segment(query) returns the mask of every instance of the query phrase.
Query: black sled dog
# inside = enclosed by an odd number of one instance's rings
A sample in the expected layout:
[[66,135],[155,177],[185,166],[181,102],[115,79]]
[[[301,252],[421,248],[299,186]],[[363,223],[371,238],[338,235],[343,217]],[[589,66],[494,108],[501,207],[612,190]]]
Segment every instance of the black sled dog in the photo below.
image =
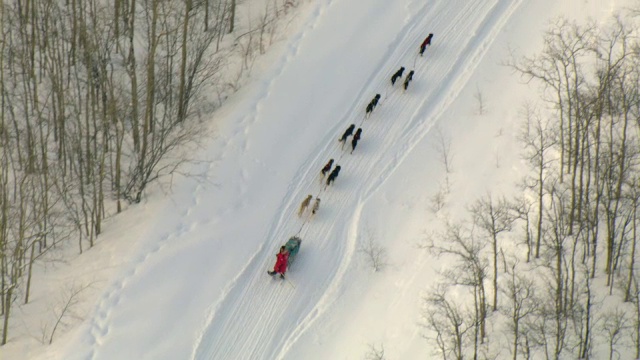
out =
[[345,131],[342,136],[339,140],[339,142],[343,143],[343,146],[349,136],[351,136],[355,128],[355,124],[351,124]]
[[370,115],[377,105],[381,96],[379,95],[381,94],[376,94],[375,96],[366,107],[366,117],[369,117]]
[[352,140],[352,147],[351,154],[352,154],[356,147],[358,142],[359,141],[361,137],[362,129],[360,128],[358,128]]
[[402,67],[394,73],[391,78],[392,87],[393,86],[394,86],[397,79],[401,78],[405,69],[406,68]]
[[430,46],[433,37],[433,33],[429,33],[428,35],[423,42],[420,47],[420,55],[421,57],[426,49],[426,46]]
[[331,170],[334,160],[335,159],[330,159],[325,165],[322,169],[321,172],[323,179],[327,172],[328,172]]
[[341,165],[337,165],[335,169],[332,171],[328,177],[326,182],[326,186],[328,186],[333,183],[338,176],[339,173],[341,169]]
[[406,91],[410,82],[412,81],[412,78],[414,74],[414,72],[412,69],[408,74],[406,78],[405,77],[404,86],[404,90]]

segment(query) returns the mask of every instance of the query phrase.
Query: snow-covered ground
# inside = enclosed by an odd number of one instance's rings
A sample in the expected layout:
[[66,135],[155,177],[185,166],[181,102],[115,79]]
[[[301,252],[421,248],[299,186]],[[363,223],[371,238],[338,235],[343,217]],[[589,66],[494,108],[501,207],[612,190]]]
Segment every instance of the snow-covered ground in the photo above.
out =
[[[17,334],[0,351],[4,359],[361,359],[371,345],[383,346],[389,359],[424,359],[434,356],[420,326],[422,291],[432,285],[439,262],[418,246],[445,216],[456,217],[470,201],[489,192],[508,193],[523,173],[516,137],[520,119],[517,112],[525,99],[537,97],[537,89],[522,83],[504,64],[510,53],[533,54],[542,48],[542,34],[551,18],[562,15],[571,19],[604,21],[633,1],[537,0],[319,0],[301,5],[289,35],[261,59],[251,81],[210,118],[216,134],[198,156],[208,162],[194,170],[208,173],[207,183],[190,178],[174,179],[169,193],[157,187],[140,206],[130,208],[121,216],[110,219],[96,247],[35,281],[93,283],[81,324],[57,335],[52,345],[39,345],[37,327],[22,326],[31,337]],[[270,278],[265,272],[273,266],[279,245],[298,233],[304,241],[286,282]],[[433,212],[433,198],[446,181],[438,142],[451,141],[452,166],[451,191],[443,210]],[[386,267],[375,273],[360,248],[371,240],[386,251]],[[356,151],[342,150],[337,140],[351,122],[364,131]],[[325,189],[318,172],[330,157],[343,168],[334,184]],[[319,214],[298,218],[298,206],[308,193],[322,199]],[[407,91],[390,85],[390,75],[401,66],[416,73]],[[364,119],[364,108],[377,92],[383,97],[370,118]],[[429,32],[436,34],[424,57],[417,56],[418,46]],[[44,286],[33,297],[36,304],[46,295]],[[479,96],[485,108],[479,115]]]

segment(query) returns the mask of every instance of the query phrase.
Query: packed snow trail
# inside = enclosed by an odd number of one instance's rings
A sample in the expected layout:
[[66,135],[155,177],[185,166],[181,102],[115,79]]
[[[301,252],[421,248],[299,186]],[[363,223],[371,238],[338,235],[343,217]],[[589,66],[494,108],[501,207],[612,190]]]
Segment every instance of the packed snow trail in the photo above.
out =
[[[318,142],[316,157],[300,170],[291,183],[290,190],[280,206],[281,212],[274,215],[273,225],[263,245],[257,249],[251,260],[225,290],[225,295],[213,308],[193,353],[194,359],[286,359],[288,350],[308,327],[325,312],[334,300],[342,277],[355,251],[359,216],[362,204],[390,175],[416,143],[426,135],[441,114],[463,88],[493,39],[521,1],[502,0],[474,2],[459,1],[432,1],[424,5],[410,16],[378,63],[377,68],[344,113]],[[303,241],[295,263],[287,274],[296,287],[268,277],[264,272],[273,266],[277,249],[291,236],[299,232]],[[298,204],[308,193],[322,198],[320,212],[309,222],[297,218]],[[363,138],[351,155],[349,143],[342,151],[337,139],[351,122],[363,128]],[[318,179],[320,170],[330,157],[343,168],[335,183],[327,188]],[[374,5],[368,4],[364,15],[377,20],[398,6],[395,2],[379,0]],[[407,72],[415,68],[414,78],[406,92],[401,89],[402,82],[391,88],[390,77],[401,66],[405,66]],[[370,118],[364,120],[364,109],[376,92],[384,95]],[[433,42],[422,57],[417,56],[419,44],[430,31],[435,34]],[[341,2],[336,0],[318,6],[317,14],[328,13]]]

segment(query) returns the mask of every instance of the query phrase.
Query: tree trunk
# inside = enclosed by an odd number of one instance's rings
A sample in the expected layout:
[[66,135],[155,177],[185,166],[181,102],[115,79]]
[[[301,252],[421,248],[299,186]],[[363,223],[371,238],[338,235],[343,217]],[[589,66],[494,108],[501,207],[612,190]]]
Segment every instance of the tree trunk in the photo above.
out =
[[184,121],[186,117],[187,97],[185,90],[186,77],[187,55],[187,38],[189,27],[189,23],[190,13],[192,5],[192,0],[185,0],[185,10],[183,26],[182,39],[182,56],[181,60],[180,73],[179,97],[178,112],[178,117],[177,121],[180,122]]
[[230,8],[229,25],[229,29],[228,33],[230,34],[233,33],[234,29],[236,12],[236,0],[230,0]]

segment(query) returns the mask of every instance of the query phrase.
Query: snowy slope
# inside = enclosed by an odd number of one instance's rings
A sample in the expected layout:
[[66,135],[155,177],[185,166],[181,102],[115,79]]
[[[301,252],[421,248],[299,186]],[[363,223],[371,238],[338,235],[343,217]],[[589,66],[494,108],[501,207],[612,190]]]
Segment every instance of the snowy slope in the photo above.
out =
[[[520,174],[517,149],[513,142],[518,105],[530,90],[509,76],[509,70],[499,65],[513,41],[537,48],[548,17],[561,14],[607,18],[616,2],[497,0],[322,0],[304,5],[297,20],[301,24],[267,60],[271,64],[215,116],[216,136],[200,156],[210,162],[196,170],[207,171],[210,183],[184,178],[173,184],[171,194],[153,194],[132,221],[114,220],[112,234],[134,238],[140,245],[120,255],[122,264],[82,324],[42,351],[41,359],[360,359],[369,344],[384,344],[391,359],[428,358],[431,353],[419,330],[420,291],[432,281],[434,260],[416,246],[435,217],[428,203],[445,177],[433,146],[436,127],[452,138],[456,156],[452,198],[450,212],[455,213],[469,199],[506,186]],[[279,246],[296,233],[303,238],[301,250],[286,282],[267,277]],[[370,235],[388,248],[390,267],[375,275],[363,261],[357,248]],[[364,129],[362,139],[352,155],[336,141],[351,122]],[[298,205],[308,193],[322,198],[321,210],[313,219],[296,217]],[[319,179],[318,172],[330,157],[343,168],[336,182],[326,189]],[[407,91],[391,86],[389,77],[401,66],[417,72]],[[474,94],[478,87],[486,96],[490,115],[474,115]],[[377,92],[383,97],[370,119],[364,119],[364,107]],[[418,46],[429,31],[436,34],[424,57],[417,56]]]
[[[222,302],[214,311],[195,352],[196,359],[274,359],[284,357],[289,348],[314,320],[323,315],[334,299],[356,248],[356,237],[353,230],[358,223],[362,203],[376,192],[409,151],[432,127],[438,115],[459,92],[492,37],[517,6],[519,2],[503,1],[475,3],[446,1],[416,8],[412,17],[401,16],[406,24],[385,27],[390,34],[392,29],[398,29],[377,66],[343,117],[331,119],[340,126],[324,136],[309,160],[295,176],[294,186],[290,189],[267,236],[267,243],[245,269]],[[301,229],[303,243],[298,262],[290,274],[296,289],[267,282],[262,271],[272,265],[274,249],[289,236]],[[352,122],[363,129],[363,140],[353,155],[341,150],[336,141],[340,130]],[[307,222],[295,221],[298,202],[308,193],[322,198],[323,204],[321,215]],[[328,158],[334,158],[343,169],[335,185],[327,189],[317,181],[317,172]],[[415,81],[405,94],[396,83],[396,89],[390,87],[389,77],[401,64],[416,71]],[[416,59],[416,46],[430,29],[440,36],[425,58]],[[372,13],[362,12],[363,20],[388,16],[396,5],[385,0],[369,7]],[[383,95],[380,105],[369,119],[363,119],[363,108],[376,92]],[[338,14],[353,13],[337,4],[331,10]],[[384,34],[369,34],[380,40]],[[324,21],[316,27],[321,33]],[[321,38],[313,43],[326,43]],[[327,12],[324,19],[332,17]],[[437,20],[450,19],[445,23]]]

